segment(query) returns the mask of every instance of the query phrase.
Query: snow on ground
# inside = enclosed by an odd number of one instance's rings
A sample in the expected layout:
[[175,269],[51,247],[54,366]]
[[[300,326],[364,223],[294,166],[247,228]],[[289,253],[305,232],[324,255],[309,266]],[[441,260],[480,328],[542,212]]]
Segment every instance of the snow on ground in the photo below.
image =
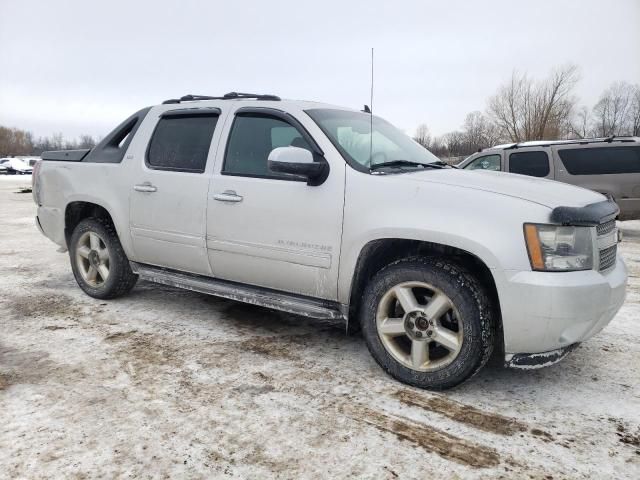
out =
[[626,238],[621,248],[631,272],[627,302],[611,324],[556,366],[536,371],[505,370],[496,361],[471,381],[441,395],[406,387],[386,376],[372,360],[360,336],[346,337],[339,327],[190,292],[142,282],[126,298],[105,302],[86,297],[74,282],[66,254],[56,253],[56,246],[38,232],[33,220],[35,210],[30,194],[13,193],[31,178],[0,177],[0,478],[40,478],[44,477],[335,478],[640,478],[640,222],[621,223]]

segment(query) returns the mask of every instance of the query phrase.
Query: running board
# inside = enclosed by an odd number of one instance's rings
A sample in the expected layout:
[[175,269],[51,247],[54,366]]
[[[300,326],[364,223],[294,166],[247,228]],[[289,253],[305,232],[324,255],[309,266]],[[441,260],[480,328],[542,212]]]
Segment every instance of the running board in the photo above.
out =
[[135,262],[130,262],[133,272],[138,274],[139,278],[147,281],[185,289],[286,312],[307,317],[321,319],[341,320],[345,319],[341,305],[335,302],[325,301],[272,290],[213,278],[204,276],[174,271]]

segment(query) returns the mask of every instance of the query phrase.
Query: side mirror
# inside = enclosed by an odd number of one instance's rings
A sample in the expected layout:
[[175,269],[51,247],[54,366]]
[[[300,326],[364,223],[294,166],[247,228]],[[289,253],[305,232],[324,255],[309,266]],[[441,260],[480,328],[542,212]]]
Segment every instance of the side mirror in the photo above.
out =
[[296,176],[306,178],[309,185],[317,186],[324,182],[328,175],[329,167],[325,159],[320,156],[314,159],[314,154],[307,149],[291,146],[286,147],[279,147],[272,150],[268,157],[268,166],[270,171],[278,173],[282,173]]

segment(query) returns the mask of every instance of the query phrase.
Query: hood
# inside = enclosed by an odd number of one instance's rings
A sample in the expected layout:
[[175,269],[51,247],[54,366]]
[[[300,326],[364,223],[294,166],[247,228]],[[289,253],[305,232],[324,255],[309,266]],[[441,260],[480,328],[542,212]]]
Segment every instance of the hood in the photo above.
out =
[[567,184],[550,180],[509,173],[477,170],[447,169],[435,170],[430,169],[418,172],[397,175],[404,179],[412,181],[431,182],[491,192],[498,194],[526,200],[552,208],[559,206],[579,207],[604,200],[604,196],[593,191]]

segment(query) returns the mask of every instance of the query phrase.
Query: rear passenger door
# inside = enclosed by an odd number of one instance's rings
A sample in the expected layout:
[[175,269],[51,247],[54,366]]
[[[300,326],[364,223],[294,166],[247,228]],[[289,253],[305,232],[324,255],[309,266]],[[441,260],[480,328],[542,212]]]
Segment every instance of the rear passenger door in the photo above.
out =
[[552,167],[550,149],[520,150],[517,149],[512,151],[508,151],[506,166],[506,171],[513,173],[542,178],[554,179],[554,170]]
[[149,141],[137,147],[134,153],[134,169],[131,175],[130,208],[130,225],[135,261],[200,274],[211,275],[205,244],[207,196],[218,134],[214,135],[220,113],[218,108],[182,108],[168,111],[162,114],[158,120]]
[[585,146],[566,145],[558,146],[556,152],[557,180],[573,184],[605,194],[610,194],[619,204],[623,212],[633,211],[636,216],[640,205],[636,199],[640,198],[640,146],[635,142],[612,144],[608,143],[592,144]]

